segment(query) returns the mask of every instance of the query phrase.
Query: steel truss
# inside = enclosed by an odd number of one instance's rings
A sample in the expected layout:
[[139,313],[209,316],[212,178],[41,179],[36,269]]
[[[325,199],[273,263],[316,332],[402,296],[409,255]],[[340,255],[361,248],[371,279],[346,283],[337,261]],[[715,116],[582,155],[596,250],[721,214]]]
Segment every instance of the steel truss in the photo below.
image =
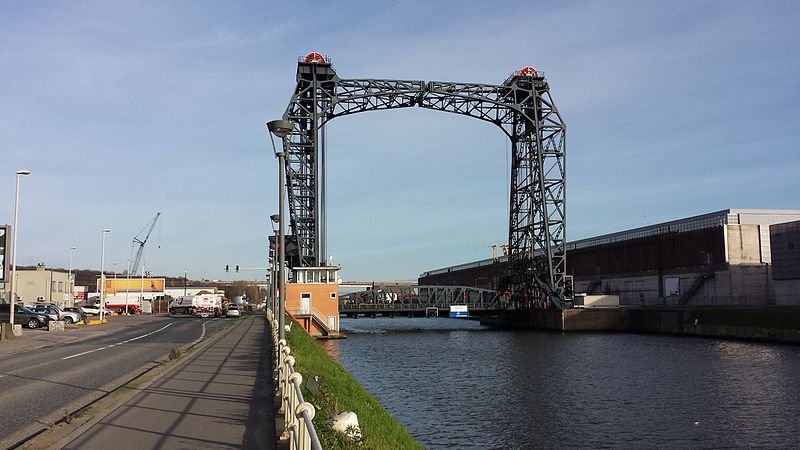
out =
[[298,62],[296,89],[283,118],[296,124],[295,129],[284,141],[291,226],[299,251],[298,266],[311,267],[325,264],[324,185],[324,124],[336,117],[368,111],[412,107],[419,107],[469,116],[495,124],[509,137],[512,151],[509,230],[510,291],[533,308],[551,303],[561,308],[564,304],[565,252],[566,219],[565,214],[565,147],[566,128],[549,93],[549,85],[541,74],[533,76],[515,73],[501,85],[403,80],[340,79],[329,63]]
[[379,289],[374,289],[340,295],[340,312],[357,311],[366,307],[374,308],[375,305],[384,305],[384,309],[389,309],[393,306],[403,308],[410,305],[420,308],[434,307],[446,309],[453,305],[466,305],[472,311],[507,309],[514,306],[497,291],[466,286],[413,286],[384,286]]

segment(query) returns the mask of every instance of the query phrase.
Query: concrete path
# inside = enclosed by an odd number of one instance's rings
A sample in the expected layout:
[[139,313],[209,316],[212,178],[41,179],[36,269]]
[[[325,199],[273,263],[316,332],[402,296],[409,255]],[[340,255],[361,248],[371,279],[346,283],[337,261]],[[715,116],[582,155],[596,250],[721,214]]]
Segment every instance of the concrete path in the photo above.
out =
[[276,445],[268,327],[261,316],[250,316],[242,319],[225,335],[189,356],[187,360],[151,384],[63,447],[69,449],[199,449],[203,448],[226,449],[274,449]]

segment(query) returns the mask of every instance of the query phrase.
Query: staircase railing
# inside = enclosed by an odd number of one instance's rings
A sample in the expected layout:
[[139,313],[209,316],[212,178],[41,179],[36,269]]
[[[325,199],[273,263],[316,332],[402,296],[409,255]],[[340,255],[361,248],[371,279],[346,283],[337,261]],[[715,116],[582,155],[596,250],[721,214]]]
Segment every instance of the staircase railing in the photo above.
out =
[[325,320],[326,317],[316,309],[312,307],[313,308],[307,309],[286,310],[294,317],[307,317],[309,316],[321,326],[327,335],[330,335],[332,330],[330,329]]
[[679,299],[679,305],[686,305],[707,280],[715,277],[715,272],[710,269],[705,272],[701,274],[696,277],[693,283],[690,287]]

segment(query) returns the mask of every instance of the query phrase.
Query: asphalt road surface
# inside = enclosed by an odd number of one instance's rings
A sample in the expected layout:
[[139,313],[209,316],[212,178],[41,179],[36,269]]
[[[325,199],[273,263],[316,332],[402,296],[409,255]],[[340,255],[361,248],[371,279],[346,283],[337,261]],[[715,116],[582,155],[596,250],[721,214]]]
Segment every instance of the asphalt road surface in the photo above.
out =
[[0,448],[6,448],[42,428],[43,423],[52,423],[56,417],[73,412],[76,405],[89,402],[104,395],[140,371],[143,367],[155,364],[162,360],[174,349],[178,349],[217,331],[229,323],[231,319],[176,319],[164,318],[117,330],[78,342],[61,344],[0,357]]

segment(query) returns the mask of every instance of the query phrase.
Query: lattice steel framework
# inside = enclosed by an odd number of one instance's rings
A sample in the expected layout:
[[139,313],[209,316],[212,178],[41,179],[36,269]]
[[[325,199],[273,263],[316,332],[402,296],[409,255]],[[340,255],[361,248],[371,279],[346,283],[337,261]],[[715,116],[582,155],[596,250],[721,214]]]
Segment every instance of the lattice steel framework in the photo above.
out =
[[297,86],[283,118],[296,123],[295,130],[282,142],[286,153],[287,185],[291,226],[299,251],[299,266],[306,267],[324,265],[324,125],[333,118],[361,112],[414,106],[469,116],[497,125],[510,139],[512,152],[509,231],[510,289],[530,306],[542,306],[548,301],[563,308],[564,291],[566,218],[565,213],[565,126],[550,95],[548,85],[542,73],[515,73],[501,85],[400,80],[340,79],[329,62],[300,62],[297,70]]

